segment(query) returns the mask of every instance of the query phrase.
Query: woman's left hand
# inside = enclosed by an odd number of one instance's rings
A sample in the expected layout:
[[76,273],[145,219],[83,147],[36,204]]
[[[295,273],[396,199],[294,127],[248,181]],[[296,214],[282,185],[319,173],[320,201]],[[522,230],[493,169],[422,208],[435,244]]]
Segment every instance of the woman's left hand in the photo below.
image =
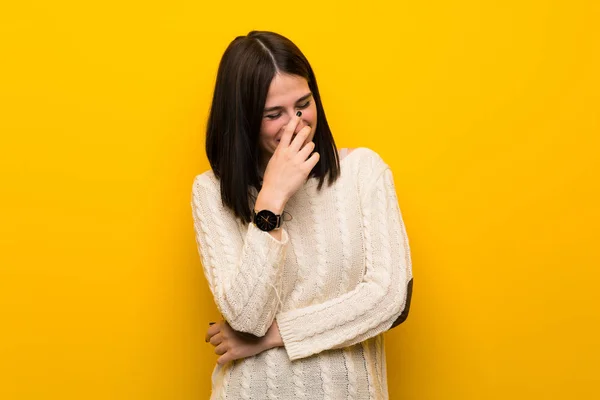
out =
[[207,331],[205,338],[206,342],[210,342],[215,348],[215,353],[220,356],[216,362],[221,365],[226,364],[227,362],[248,357],[253,356],[271,348],[283,345],[276,322],[273,322],[266,335],[262,337],[257,337],[246,333],[234,331],[226,321],[220,321],[210,326]]

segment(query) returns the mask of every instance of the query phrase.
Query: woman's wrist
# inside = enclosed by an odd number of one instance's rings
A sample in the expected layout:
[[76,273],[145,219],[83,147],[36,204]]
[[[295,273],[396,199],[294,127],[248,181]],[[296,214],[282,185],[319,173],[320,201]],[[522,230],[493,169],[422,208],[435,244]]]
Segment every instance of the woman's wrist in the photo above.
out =
[[255,206],[256,211],[269,210],[277,214],[281,214],[283,211],[287,202],[287,198],[283,195],[272,189],[265,187],[264,186],[258,194]]
[[281,337],[277,322],[274,320],[271,326],[267,332],[265,339],[266,350],[273,348],[279,347],[283,347],[284,345],[283,341]]

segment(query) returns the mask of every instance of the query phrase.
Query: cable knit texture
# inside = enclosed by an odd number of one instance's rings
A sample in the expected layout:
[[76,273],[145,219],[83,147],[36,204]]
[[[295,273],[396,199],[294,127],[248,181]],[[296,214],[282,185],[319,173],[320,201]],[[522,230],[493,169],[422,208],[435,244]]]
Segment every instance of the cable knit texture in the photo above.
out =
[[333,185],[317,190],[318,179],[309,179],[287,204],[286,209],[293,219],[284,222],[281,242],[251,224],[241,224],[221,202],[219,183],[211,170],[194,179],[191,202],[197,243],[204,271],[217,306],[224,317],[234,329],[260,336],[264,335],[274,320],[278,322],[284,346],[266,351],[256,356],[214,367],[212,399],[388,399],[383,335],[405,308],[408,282],[413,276],[408,240],[397,199],[392,172],[378,154],[368,148],[359,148],[341,160],[341,176]]

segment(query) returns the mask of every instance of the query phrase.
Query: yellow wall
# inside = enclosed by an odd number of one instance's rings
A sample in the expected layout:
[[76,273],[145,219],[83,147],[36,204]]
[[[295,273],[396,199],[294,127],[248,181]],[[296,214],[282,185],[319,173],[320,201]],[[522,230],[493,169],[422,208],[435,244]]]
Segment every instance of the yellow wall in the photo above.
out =
[[368,146],[379,152],[393,168],[413,251],[415,290],[409,322],[386,335],[391,399],[600,399],[598,286],[600,206],[600,51],[599,4],[596,0],[546,1],[478,1],[472,0],[329,5],[321,1],[278,3],[175,1],[88,2],[59,0],[52,2],[6,2],[0,8],[0,399],[207,399],[214,356],[202,339],[208,322],[218,317],[202,274],[193,234],[189,201],[192,177],[208,168],[203,149],[203,133],[218,61],[229,40],[252,29],[276,30],[288,36],[304,50],[317,72],[330,122],[340,146]]

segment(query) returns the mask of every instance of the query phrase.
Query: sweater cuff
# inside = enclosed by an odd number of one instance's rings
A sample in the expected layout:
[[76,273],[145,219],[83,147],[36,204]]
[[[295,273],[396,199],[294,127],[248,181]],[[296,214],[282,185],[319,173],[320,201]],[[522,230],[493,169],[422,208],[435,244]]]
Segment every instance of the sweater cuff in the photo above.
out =
[[280,314],[276,319],[281,337],[286,351],[290,360],[292,361],[309,356],[313,354],[310,349],[305,348],[308,346],[302,344],[302,339],[294,331],[294,323],[284,317],[286,316]]
[[289,243],[289,237],[285,229],[281,228],[282,233],[281,240],[278,240],[269,233],[261,230],[253,223],[249,223],[249,237],[250,241],[255,242],[262,243],[266,248],[269,253],[278,252]]

